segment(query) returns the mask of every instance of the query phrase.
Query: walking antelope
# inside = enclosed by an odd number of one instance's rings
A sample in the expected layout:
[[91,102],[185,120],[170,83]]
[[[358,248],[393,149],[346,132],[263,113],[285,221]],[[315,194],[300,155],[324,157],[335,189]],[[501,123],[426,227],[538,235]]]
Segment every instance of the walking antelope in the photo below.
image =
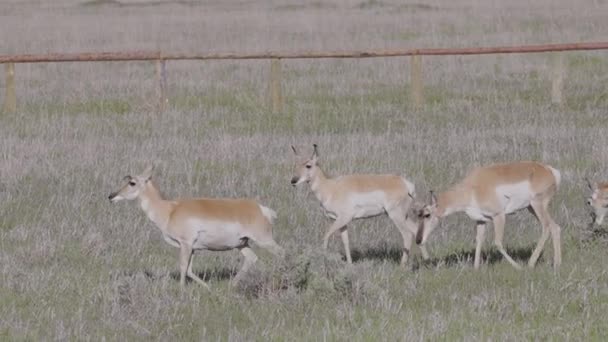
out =
[[604,183],[597,183],[594,185],[587,179],[586,179],[588,186],[591,191],[591,196],[587,200],[587,204],[591,206],[593,210],[594,224],[601,225],[605,217],[608,212],[608,182]]
[[472,219],[476,221],[476,246],[474,264],[475,269],[479,269],[481,258],[481,248],[484,241],[486,224],[492,220],[494,227],[494,243],[499,251],[507,261],[517,269],[522,269],[509,255],[503,247],[503,239],[505,219],[506,215],[524,208],[530,209],[540,222],[543,229],[541,236],[528,262],[529,267],[534,267],[547,239],[551,235],[553,243],[554,255],[554,267],[558,268],[561,264],[560,227],[553,220],[549,214],[548,209],[549,202],[557,190],[561,180],[560,172],[552,167],[535,162],[523,161],[475,168],[460,182],[441,194],[436,198],[431,192],[431,203],[423,208],[419,214],[421,221],[421,226],[417,234],[416,243],[423,245],[427,242],[428,237],[438,224],[439,219],[456,212],[464,212]]
[[247,270],[258,259],[248,244],[251,240],[276,255],[283,255],[283,250],[274,240],[272,236],[272,222],[276,215],[274,211],[250,199],[210,199],[206,198],[175,200],[164,200],[151,180],[152,172],[152,167],[148,167],[140,176],[125,176],[127,183],[119,190],[109,195],[110,202],[139,199],[141,207],[147,215],[160,229],[166,242],[175,247],[180,248],[179,260],[180,270],[180,285],[184,285],[186,275],[198,283],[208,288],[207,284],[192,271],[192,261],[193,251],[198,250],[222,251],[234,249],[239,249],[245,259],[242,267],[233,280],[235,284]]
[[[401,261],[401,266],[407,262],[413,240],[417,231],[417,226],[411,219],[407,219],[408,211],[412,203],[415,192],[414,184],[403,177],[395,175],[348,175],[328,179],[318,164],[318,155],[317,146],[315,143],[312,158],[301,158],[294,146],[291,146],[297,158],[295,174],[291,180],[293,186],[306,182],[310,184],[312,190],[328,217],[335,220],[324,235],[323,248],[327,249],[330,236],[337,231],[340,230],[348,264],[352,264],[352,260],[347,229],[347,225],[354,219],[372,217],[386,213],[397,227],[403,238],[404,248]],[[425,248],[421,246],[421,251],[424,259],[428,259],[428,254]]]

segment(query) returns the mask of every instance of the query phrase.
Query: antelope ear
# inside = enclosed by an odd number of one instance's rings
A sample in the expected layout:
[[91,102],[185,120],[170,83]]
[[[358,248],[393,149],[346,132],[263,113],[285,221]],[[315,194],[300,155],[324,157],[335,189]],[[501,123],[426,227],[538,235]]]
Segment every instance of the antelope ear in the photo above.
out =
[[432,206],[436,206],[437,204],[437,199],[435,195],[433,190],[430,190],[430,205]]
[[147,181],[151,179],[153,170],[154,169],[153,165],[151,165],[147,167],[141,175],[141,177],[145,179]]
[[318,152],[317,144],[313,144],[313,153],[311,158],[315,164],[319,155]]
[[588,187],[589,187],[590,191],[594,192],[595,190],[595,188],[590,180],[586,177],[584,178],[586,182]]
[[295,155],[298,156],[299,156],[299,154],[293,144],[292,146],[291,144],[291,148]]

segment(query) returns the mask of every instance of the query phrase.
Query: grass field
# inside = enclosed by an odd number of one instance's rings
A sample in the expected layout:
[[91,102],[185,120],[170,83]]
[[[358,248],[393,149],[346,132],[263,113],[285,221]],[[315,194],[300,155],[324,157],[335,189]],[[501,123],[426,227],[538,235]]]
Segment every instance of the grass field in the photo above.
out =
[[[551,54],[423,58],[426,104],[422,110],[411,110],[408,95],[409,60],[405,58],[354,60],[296,60],[283,62],[285,111],[274,114],[267,111],[269,61],[170,62],[168,66],[170,106],[161,114],[155,110],[154,64],[142,62],[16,65],[18,113],[0,113],[0,340],[372,340],[606,340],[608,328],[608,239],[601,229],[592,233],[583,177],[608,180],[608,57],[605,52],[565,53],[564,106],[550,106]],[[327,50],[400,47],[455,47],[606,40],[607,1],[434,1],[410,2],[363,0],[309,1],[39,1],[11,0],[0,3],[1,54],[152,49],[183,51]],[[551,267],[552,244],[548,244],[536,269],[517,272],[493,249],[491,228],[484,250],[486,261],[479,272],[473,271],[474,225],[465,215],[449,216],[428,242],[432,261],[423,265],[416,249],[407,269],[399,268],[401,238],[387,217],[354,222],[349,230],[355,263],[347,267],[338,235],[331,240],[329,252],[321,252],[322,236],[330,223],[307,187],[291,188],[293,161],[290,144],[308,148],[318,143],[323,167],[331,175],[354,173],[400,173],[414,182],[421,201],[430,189],[440,190],[459,180],[474,166],[493,162],[529,159],[545,162],[562,171],[562,186],[549,208],[562,228],[563,267],[557,275]],[[106,196],[119,188],[123,175],[140,173],[149,164],[155,165],[155,180],[167,197],[252,197],[279,212],[273,235],[290,252],[284,261],[259,250],[260,262],[236,290],[229,287],[229,279],[240,266],[239,252],[204,252],[194,258],[194,269],[209,281],[211,292],[193,283],[179,290],[178,250],[166,244],[135,202],[111,205]],[[520,263],[526,262],[540,234],[540,226],[527,211],[507,217],[505,246]],[[0,102],[6,87],[0,82]]]

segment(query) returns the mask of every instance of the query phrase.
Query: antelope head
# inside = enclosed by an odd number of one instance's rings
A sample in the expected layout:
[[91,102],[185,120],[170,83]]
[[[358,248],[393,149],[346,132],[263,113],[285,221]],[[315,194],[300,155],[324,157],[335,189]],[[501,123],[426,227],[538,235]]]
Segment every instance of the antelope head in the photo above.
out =
[[296,149],[293,145],[291,146],[294,153],[296,157],[296,161],[295,166],[294,175],[291,180],[291,184],[295,187],[295,186],[304,182],[310,182],[316,175],[319,171],[318,160],[318,154],[317,145],[313,143],[313,155],[309,158],[302,158]]
[[435,195],[432,190],[430,193],[430,203],[418,210],[418,215],[419,227],[418,231],[416,235],[416,243],[419,245],[424,245],[432,231],[437,227],[439,222],[439,218],[437,212],[437,200]]
[[598,225],[602,224],[605,217],[608,212],[608,183],[598,184],[593,184],[589,179],[585,178],[586,182],[591,194],[587,199],[587,203],[592,209],[592,218],[594,219],[594,223]]
[[150,166],[140,175],[136,176],[132,176],[128,175],[124,177],[125,184],[117,191],[110,194],[108,198],[113,203],[122,200],[133,200],[139,197],[139,196],[149,180],[151,179],[153,168],[154,167]]

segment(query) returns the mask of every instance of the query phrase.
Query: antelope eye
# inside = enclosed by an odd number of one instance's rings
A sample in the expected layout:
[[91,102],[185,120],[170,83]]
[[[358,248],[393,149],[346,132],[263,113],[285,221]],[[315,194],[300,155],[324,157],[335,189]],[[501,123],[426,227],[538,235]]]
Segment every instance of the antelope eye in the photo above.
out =
[[137,184],[135,182],[131,181],[127,184],[129,184],[129,186],[134,186]]
[[427,213],[428,214],[424,214],[423,217],[426,218],[430,218],[431,215]]
[[306,167],[308,169],[312,168],[312,165],[308,164],[304,167]]

